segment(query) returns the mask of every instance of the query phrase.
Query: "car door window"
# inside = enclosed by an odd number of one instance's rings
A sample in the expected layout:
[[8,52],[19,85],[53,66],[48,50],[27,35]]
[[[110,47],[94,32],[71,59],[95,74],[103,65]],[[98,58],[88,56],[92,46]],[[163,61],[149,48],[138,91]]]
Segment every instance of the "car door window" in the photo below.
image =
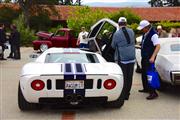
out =
[[111,24],[107,22],[105,22],[105,23],[102,27],[97,36],[96,40],[98,44],[98,46],[99,46],[103,57],[108,61],[114,61],[114,50],[111,46],[112,39],[113,35],[116,30],[116,27],[115,27]]
[[62,31],[60,30],[56,32],[55,36],[65,36],[65,31]]

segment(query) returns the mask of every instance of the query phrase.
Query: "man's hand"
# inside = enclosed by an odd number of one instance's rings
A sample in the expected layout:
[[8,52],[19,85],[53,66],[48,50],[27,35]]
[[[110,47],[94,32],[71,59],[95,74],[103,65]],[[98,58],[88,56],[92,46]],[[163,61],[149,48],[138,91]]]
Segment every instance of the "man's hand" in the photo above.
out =
[[150,63],[154,63],[155,62],[155,58],[158,53],[160,49],[160,44],[157,44],[153,53],[153,54],[149,60]]
[[77,46],[79,46],[80,42],[80,40],[78,38],[76,45]]
[[149,60],[150,63],[154,63],[155,59],[155,57],[153,55]]

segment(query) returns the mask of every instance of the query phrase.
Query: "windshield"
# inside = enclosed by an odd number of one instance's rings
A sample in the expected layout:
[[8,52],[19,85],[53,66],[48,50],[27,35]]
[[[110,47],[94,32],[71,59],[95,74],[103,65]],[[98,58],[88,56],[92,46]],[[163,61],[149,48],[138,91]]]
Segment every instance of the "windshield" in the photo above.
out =
[[45,63],[99,63],[99,62],[96,55],[95,54],[83,53],[48,53],[46,56]]

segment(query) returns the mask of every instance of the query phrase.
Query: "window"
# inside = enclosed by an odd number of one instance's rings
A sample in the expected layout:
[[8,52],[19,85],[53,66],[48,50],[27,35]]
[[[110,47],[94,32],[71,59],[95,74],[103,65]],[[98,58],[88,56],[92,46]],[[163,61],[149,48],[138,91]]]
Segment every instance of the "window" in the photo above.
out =
[[48,53],[45,60],[45,63],[99,63],[99,62],[96,55],[95,54],[83,53]]
[[180,44],[172,44],[171,46],[170,44],[171,51],[180,51]]
[[65,31],[62,31],[60,30],[56,32],[55,36],[65,36]]

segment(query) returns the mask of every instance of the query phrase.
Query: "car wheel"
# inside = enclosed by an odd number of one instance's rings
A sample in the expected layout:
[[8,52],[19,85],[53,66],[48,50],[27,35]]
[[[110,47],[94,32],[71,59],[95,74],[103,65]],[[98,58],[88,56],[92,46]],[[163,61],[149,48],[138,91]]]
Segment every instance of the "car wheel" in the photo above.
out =
[[47,50],[48,49],[48,45],[46,44],[41,44],[40,47],[40,51],[43,52]]
[[121,108],[123,106],[124,102],[124,90],[122,90],[122,92],[120,96],[116,101],[108,102],[104,105],[104,107],[109,108]]
[[119,99],[116,101],[114,101],[106,103],[105,107],[108,108],[121,108],[122,105],[123,107],[124,101],[124,100]]
[[41,107],[41,105],[33,103],[30,103],[26,101],[22,93],[20,86],[20,85],[19,83],[18,94],[18,105],[19,107],[22,111],[27,110],[36,109],[40,109]]

